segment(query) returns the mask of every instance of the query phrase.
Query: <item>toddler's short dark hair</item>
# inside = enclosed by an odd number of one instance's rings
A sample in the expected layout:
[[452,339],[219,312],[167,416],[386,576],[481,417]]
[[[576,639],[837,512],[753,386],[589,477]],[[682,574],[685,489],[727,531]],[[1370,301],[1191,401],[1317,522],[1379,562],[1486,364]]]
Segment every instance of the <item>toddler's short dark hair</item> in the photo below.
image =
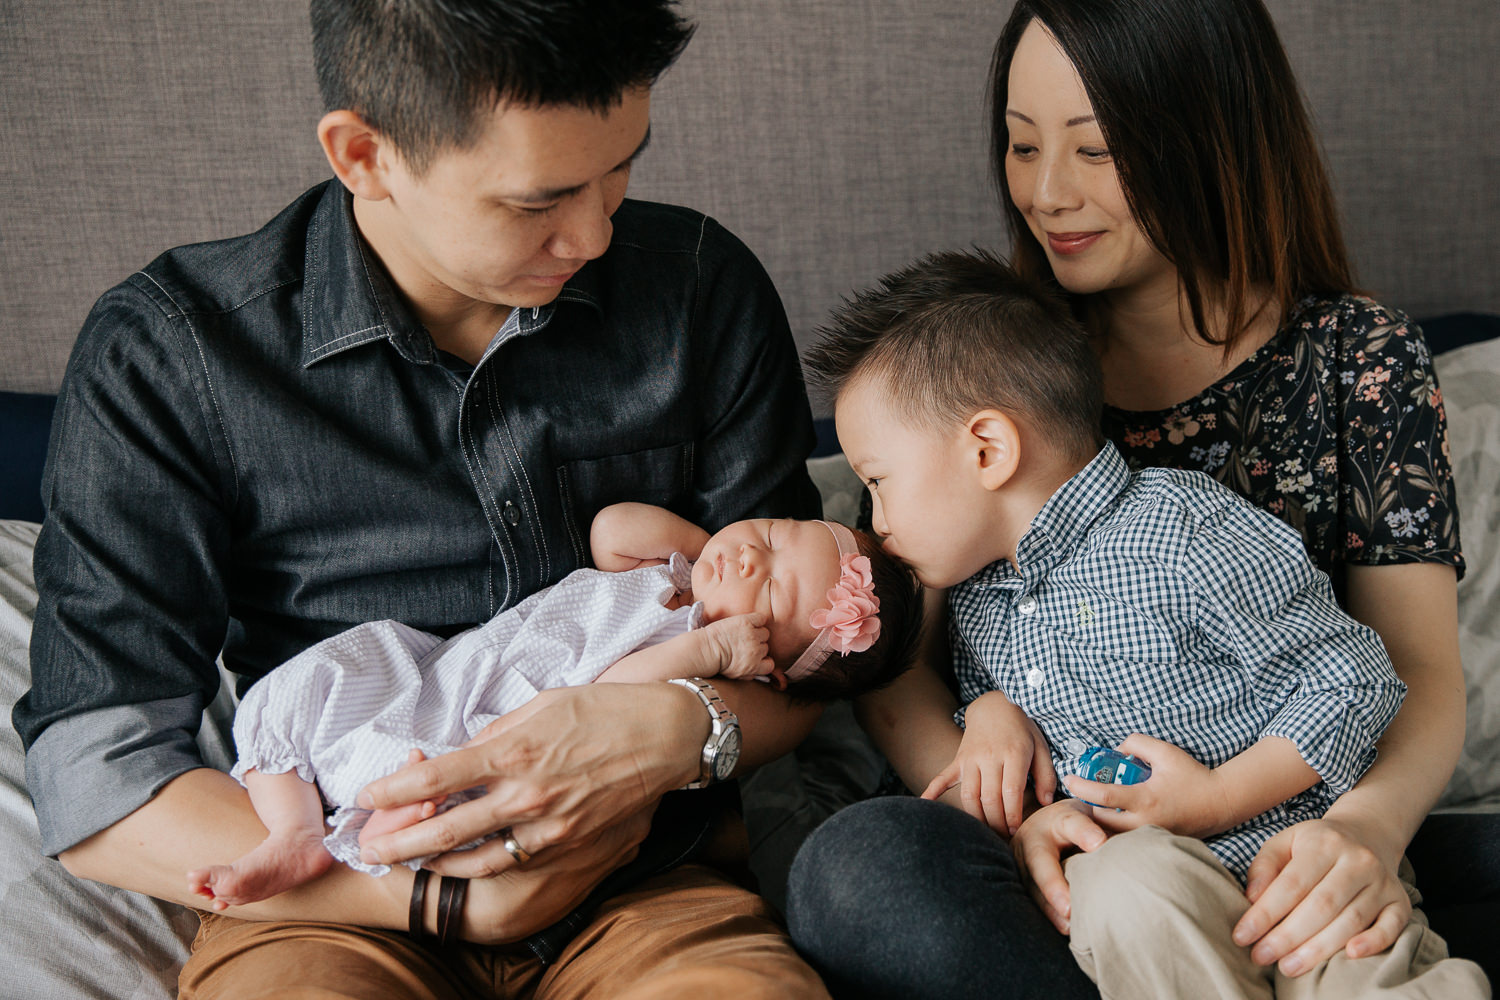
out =
[[602,111],[616,105],[627,88],[650,85],[671,65],[689,41],[694,28],[678,14],[676,0],[310,0],[315,67],[325,110],[350,109],[390,140],[416,175],[423,174],[439,151],[465,147],[478,136],[480,115],[503,101],[533,106],[576,105]]
[[926,428],[964,419],[989,408],[1023,416],[1068,454],[1091,459],[1101,445],[1102,375],[1088,335],[1061,300],[1039,284],[1020,277],[1007,262],[986,250],[933,253],[881,279],[877,286],[858,293],[838,308],[803,361],[809,384],[835,398],[854,380],[876,375],[901,413]]

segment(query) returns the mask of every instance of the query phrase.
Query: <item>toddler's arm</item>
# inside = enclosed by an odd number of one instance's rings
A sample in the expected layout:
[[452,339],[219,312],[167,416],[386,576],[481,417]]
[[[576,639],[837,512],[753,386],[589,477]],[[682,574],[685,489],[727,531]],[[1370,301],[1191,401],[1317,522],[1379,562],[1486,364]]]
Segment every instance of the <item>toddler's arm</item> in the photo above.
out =
[[1063,779],[1070,793],[1104,808],[1096,811],[1096,820],[1108,830],[1117,831],[1155,824],[1180,835],[1203,838],[1224,832],[1309,789],[1322,779],[1304,759],[1291,739],[1269,735],[1216,768],[1207,767],[1180,748],[1148,736],[1133,733],[1118,748],[1145,760],[1153,770],[1149,779],[1136,785],[1105,784],[1070,775]]
[[766,616],[760,612],[725,618],[704,627],[686,632],[663,642],[636,650],[615,663],[596,678],[596,682],[639,683],[677,678],[720,676],[743,678],[772,673],[774,665],[768,653],[769,631],[766,627]]
[[709,537],[708,532],[666,509],[641,503],[627,502],[604,507],[593,519],[590,534],[591,555],[597,568],[604,571],[618,572],[667,562],[673,552],[680,552],[689,559],[696,559]]

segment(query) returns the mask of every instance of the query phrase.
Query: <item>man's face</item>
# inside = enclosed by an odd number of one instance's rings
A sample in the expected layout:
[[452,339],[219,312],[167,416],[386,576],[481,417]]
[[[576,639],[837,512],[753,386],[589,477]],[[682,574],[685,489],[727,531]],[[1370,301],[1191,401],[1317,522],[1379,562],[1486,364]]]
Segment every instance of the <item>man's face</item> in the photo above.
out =
[[612,235],[611,217],[624,199],[632,160],[645,144],[649,128],[649,89],[626,91],[621,103],[601,114],[575,106],[530,107],[502,104],[491,114],[478,140],[467,149],[441,151],[421,177],[411,175],[398,153],[386,146],[388,200],[365,207],[359,222],[401,288],[421,311],[461,311],[469,304],[534,308],[554,301],[564,282],[588,261],[604,254]]

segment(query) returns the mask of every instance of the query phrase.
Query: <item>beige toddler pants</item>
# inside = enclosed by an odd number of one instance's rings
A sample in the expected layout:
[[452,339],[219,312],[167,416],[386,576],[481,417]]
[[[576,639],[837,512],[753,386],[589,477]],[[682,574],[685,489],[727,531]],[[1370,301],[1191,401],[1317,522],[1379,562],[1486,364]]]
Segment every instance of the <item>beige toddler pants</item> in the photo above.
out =
[[1352,960],[1342,953],[1295,979],[1253,962],[1249,948],[1234,945],[1231,930],[1250,905],[1239,882],[1198,839],[1174,835],[1158,827],[1145,827],[1112,837],[1097,850],[1068,859],[1065,870],[1071,889],[1071,948],[1082,969],[1099,985],[1103,1000],[1165,1000],[1169,998],[1281,998],[1285,1000],[1354,1000],[1360,998],[1429,998],[1448,1000],[1491,997],[1488,981],[1476,963],[1449,957],[1446,944],[1428,925],[1418,909],[1393,946],[1378,955]]

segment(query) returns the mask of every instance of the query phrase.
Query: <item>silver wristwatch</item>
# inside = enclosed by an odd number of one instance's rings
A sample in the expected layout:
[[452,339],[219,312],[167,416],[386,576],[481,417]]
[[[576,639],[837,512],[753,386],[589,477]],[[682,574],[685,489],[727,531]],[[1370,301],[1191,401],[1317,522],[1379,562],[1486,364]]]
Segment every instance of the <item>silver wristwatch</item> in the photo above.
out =
[[688,789],[697,789],[727,779],[732,773],[739,760],[741,749],[741,734],[738,719],[720,697],[713,686],[701,678],[673,678],[669,682],[687,688],[695,693],[710,714],[711,728],[700,758],[700,778],[682,787]]

